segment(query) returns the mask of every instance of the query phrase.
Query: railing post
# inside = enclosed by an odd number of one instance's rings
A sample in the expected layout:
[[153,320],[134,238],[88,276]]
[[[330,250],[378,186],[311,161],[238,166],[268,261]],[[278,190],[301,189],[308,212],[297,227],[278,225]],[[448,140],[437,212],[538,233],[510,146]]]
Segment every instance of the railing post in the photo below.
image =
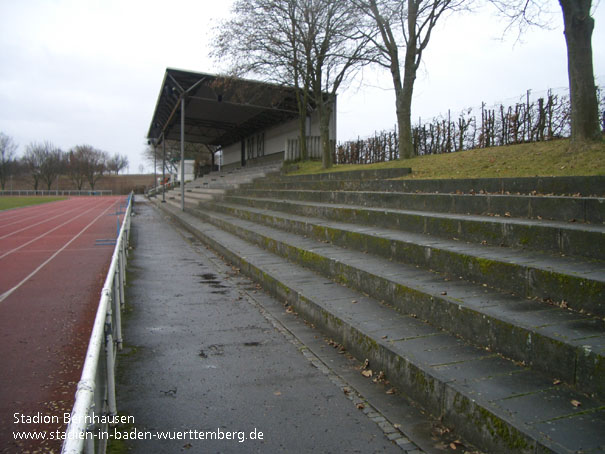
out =
[[95,451],[95,441],[93,437],[87,437],[85,441],[85,445],[84,447],[86,454],[96,454]]
[[120,274],[120,267],[116,267],[114,278],[114,282],[113,289],[114,296],[112,300],[113,302],[113,310],[115,322],[115,332],[116,338],[115,340],[117,349],[122,351],[122,338],[121,315],[121,307],[122,303],[121,299],[120,280],[119,276]]
[[[117,415],[116,401],[114,367],[114,344],[112,332],[113,327],[112,324],[112,308],[111,310],[112,301],[109,301],[105,326],[105,341],[106,363],[107,389],[107,399],[108,409],[107,413],[110,415]],[[108,297],[110,297],[109,292],[108,293]]]
[[126,258],[124,253],[122,249],[120,249],[119,254],[119,260],[120,266],[118,267],[119,271],[118,276],[118,285],[119,293],[120,307],[123,307],[125,303],[125,287],[124,289],[125,281],[125,264]]

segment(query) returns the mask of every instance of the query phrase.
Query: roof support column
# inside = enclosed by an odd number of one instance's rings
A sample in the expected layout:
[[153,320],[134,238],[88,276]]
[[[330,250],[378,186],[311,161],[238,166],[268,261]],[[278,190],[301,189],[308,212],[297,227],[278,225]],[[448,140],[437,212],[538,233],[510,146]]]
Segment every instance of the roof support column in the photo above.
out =
[[185,137],[185,97],[183,94],[181,97],[181,127],[180,136],[181,158],[181,210],[184,211],[185,209],[185,161],[184,163],[185,157],[184,147]]
[[165,173],[166,165],[166,153],[165,142],[165,138],[162,133],[162,147],[163,151],[162,170],[162,203],[165,203],[166,179]]

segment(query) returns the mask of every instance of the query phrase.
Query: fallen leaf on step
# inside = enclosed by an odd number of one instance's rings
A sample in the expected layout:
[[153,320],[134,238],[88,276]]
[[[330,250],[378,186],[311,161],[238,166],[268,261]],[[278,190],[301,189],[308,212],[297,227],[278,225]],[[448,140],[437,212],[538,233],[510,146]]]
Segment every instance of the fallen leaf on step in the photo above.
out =
[[359,403],[356,405],[357,409],[362,410],[366,407],[365,406],[363,403]]
[[361,372],[362,375],[369,378],[372,377],[372,373],[373,374],[371,369],[366,369]]
[[553,381],[553,385],[557,385],[561,384],[561,380],[557,379],[556,379]]
[[395,388],[391,388],[385,392],[387,393],[385,394],[393,395],[391,394],[395,394],[396,390]]
[[574,399],[575,400],[571,400],[571,404],[575,407],[576,407],[576,408],[581,406],[581,402],[578,401]]

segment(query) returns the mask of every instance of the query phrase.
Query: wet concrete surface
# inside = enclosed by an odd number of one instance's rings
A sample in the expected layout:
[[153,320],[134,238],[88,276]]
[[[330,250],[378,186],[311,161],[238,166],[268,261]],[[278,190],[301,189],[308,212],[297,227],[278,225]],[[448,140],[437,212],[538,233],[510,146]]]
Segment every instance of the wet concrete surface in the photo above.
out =
[[[137,203],[132,230],[132,251],[128,267],[127,307],[124,319],[124,349],[118,356],[117,398],[119,414],[132,417],[134,423],[119,426],[109,431],[119,439],[111,441],[109,452],[159,453],[172,452],[334,452],[419,452],[417,447],[404,438],[367,403],[348,390],[347,385],[309,353],[308,349],[263,308],[259,301],[281,307],[259,288],[186,233],[173,226],[162,214],[147,203]],[[323,348],[324,341],[316,335],[312,338]],[[148,439],[125,440],[134,436]],[[280,318],[286,313],[282,306]]]

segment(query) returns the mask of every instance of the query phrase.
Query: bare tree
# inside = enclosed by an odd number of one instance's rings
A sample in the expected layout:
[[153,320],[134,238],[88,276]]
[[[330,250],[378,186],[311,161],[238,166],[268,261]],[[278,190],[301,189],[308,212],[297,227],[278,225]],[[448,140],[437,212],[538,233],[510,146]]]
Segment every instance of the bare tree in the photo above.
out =
[[120,171],[128,167],[129,161],[127,155],[121,155],[116,153],[107,161],[107,170],[110,172],[115,172],[116,175],[118,175]]
[[33,186],[34,190],[38,190],[40,178],[41,159],[41,154],[39,150],[42,148],[42,145],[34,143],[30,143],[27,147],[22,159],[23,164],[33,181]]
[[40,181],[45,182],[48,190],[50,190],[53,183],[56,179],[64,170],[64,165],[63,152],[49,141],[42,143],[32,143],[28,145],[24,155],[23,160],[27,167],[33,180],[35,190],[37,191]]
[[[413,154],[411,118],[411,108],[414,85],[423,53],[429,43],[434,27],[442,16],[449,11],[460,9],[468,0],[393,0],[354,0],[358,7],[373,19],[378,29],[380,38],[372,40],[382,57],[379,61],[382,65],[390,70],[395,91],[396,112],[398,128],[399,154],[402,159],[410,158]],[[399,53],[404,48],[404,59],[402,63]]]
[[321,1],[307,0],[304,16],[303,28],[306,32],[303,36],[303,43],[307,43],[311,53],[305,55],[306,63],[305,70],[311,72],[310,78],[314,104],[319,113],[320,131],[322,146],[322,161],[324,169],[331,167],[333,150],[329,137],[329,126],[338,90],[356,70],[374,60],[373,48],[369,45],[373,39],[372,30],[364,27],[365,23],[351,3],[337,0],[327,0]]
[[65,164],[63,151],[59,148],[55,146],[50,142],[45,142],[44,147],[44,159],[42,160],[40,173],[42,181],[46,183],[47,190],[50,190],[53,183],[64,171],[64,164]]
[[233,5],[231,17],[216,29],[217,38],[214,42],[214,48],[211,54],[217,60],[228,59],[231,63],[231,74],[235,76],[250,74],[258,75],[268,81],[283,85],[294,86],[295,90],[299,115],[299,136],[302,160],[307,160],[306,133],[306,120],[310,110],[310,82],[308,78],[310,71],[301,71],[305,53],[304,44],[300,39],[302,2],[295,0],[236,0]]
[[[166,170],[169,173],[178,173],[178,164],[181,158],[180,147],[180,141],[166,140],[165,148],[166,152],[165,160]],[[185,142],[185,159],[191,159],[193,160],[210,156],[216,147],[204,144],[189,142]],[[143,154],[144,158],[153,166],[155,163],[156,170],[161,172],[164,159],[163,148],[162,144],[155,146],[149,145],[144,149]]]
[[17,146],[11,137],[0,132],[0,188],[4,190],[8,178],[13,174],[16,161],[16,154]]
[[79,191],[81,191],[86,180],[86,157],[92,149],[92,147],[88,145],[77,145],[70,150],[67,156],[67,160],[66,171],[67,175]]
[[[558,0],[563,14],[564,31],[567,49],[569,87],[571,107],[571,142],[595,141],[601,139],[597,93],[594,77],[591,40],[595,22],[591,14],[592,0]],[[509,27],[517,26],[520,34],[529,26],[545,26],[545,12],[551,11],[546,0],[489,0],[509,22]]]
[[300,122],[299,133],[304,158],[305,154],[306,119],[311,107],[318,111],[322,141],[324,167],[331,167],[332,149],[329,137],[330,118],[338,90],[356,68],[370,61],[368,31],[361,33],[359,28],[365,23],[349,2],[334,0],[238,0],[234,5],[232,18],[220,26],[214,57],[228,57],[233,63],[233,71],[239,74],[253,73],[272,81],[291,86],[296,89]]
[[109,158],[109,156],[107,152],[95,149],[91,147],[86,152],[84,158],[84,173],[92,191],[95,189],[95,186],[99,179],[103,177],[107,169],[106,163]]

